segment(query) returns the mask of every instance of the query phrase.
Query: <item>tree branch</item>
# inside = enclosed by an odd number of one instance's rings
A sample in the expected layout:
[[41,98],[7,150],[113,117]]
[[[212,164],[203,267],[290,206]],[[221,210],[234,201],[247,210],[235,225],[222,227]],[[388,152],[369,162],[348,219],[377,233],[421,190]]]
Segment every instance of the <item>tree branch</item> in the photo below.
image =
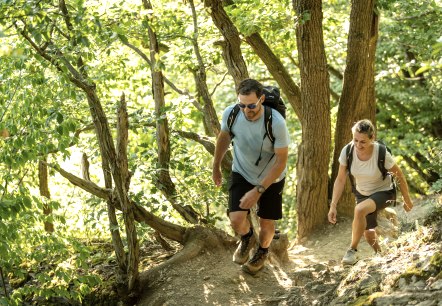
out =
[[52,168],[58,172],[64,177],[70,181],[73,185],[77,186],[86,191],[98,197],[106,200],[112,197],[112,190],[103,188],[90,181],[81,178],[64,170],[57,165],[51,164],[46,162],[42,160],[41,162]]
[[[182,243],[184,242],[184,236],[186,228],[164,220],[147,211],[145,208],[133,201],[129,201],[134,208],[134,216],[136,221],[140,222],[144,222],[167,238]],[[58,166],[41,161],[58,172],[73,184],[94,195],[102,199],[107,200],[114,197],[112,190],[108,189],[102,188],[92,182],[85,180],[70,173],[62,169]],[[120,210],[122,209],[118,201],[111,201],[116,208]]]

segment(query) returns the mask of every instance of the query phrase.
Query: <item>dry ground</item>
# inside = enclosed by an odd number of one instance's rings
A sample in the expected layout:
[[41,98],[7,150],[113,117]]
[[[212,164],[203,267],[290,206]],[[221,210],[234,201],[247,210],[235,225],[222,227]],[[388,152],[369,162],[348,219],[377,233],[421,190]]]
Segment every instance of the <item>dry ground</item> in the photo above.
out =
[[[163,271],[160,276],[147,288],[145,288],[143,297],[137,305],[168,305],[172,306],[199,305],[299,305],[303,303],[291,300],[290,304],[285,302],[293,286],[302,286],[313,280],[312,275],[320,276],[326,270],[338,274],[344,269],[339,262],[349,245],[351,236],[351,220],[342,218],[336,225],[328,225],[322,231],[315,234],[303,243],[293,243],[289,249],[289,262],[285,264],[279,263],[276,259],[271,257],[265,268],[254,277],[241,271],[240,266],[232,262],[232,253],[216,254],[207,252],[182,265]],[[413,210],[407,214],[399,207],[395,208],[399,220],[404,223],[419,222],[426,214],[430,207],[422,203],[417,203]],[[363,239],[359,248],[358,254],[362,259],[373,257],[373,252]],[[392,238],[382,237],[383,249],[387,248]]]

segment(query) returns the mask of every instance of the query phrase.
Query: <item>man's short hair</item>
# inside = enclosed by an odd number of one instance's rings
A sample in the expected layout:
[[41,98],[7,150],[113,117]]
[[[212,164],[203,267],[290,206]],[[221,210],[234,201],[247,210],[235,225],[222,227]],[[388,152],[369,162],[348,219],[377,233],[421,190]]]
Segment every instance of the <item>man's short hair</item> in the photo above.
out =
[[248,78],[244,80],[239,83],[236,90],[237,94],[246,95],[248,95],[254,92],[255,92],[258,98],[262,96],[263,92],[263,85],[259,82],[256,80]]

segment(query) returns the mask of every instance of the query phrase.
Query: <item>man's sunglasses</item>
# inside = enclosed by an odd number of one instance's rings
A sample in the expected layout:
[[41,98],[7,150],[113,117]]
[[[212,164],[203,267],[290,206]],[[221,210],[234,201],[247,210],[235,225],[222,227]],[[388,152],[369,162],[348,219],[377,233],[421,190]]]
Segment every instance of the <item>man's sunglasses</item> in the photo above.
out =
[[257,107],[261,99],[259,99],[256,103],[252,104],[246,104],[248,105],[239,102],[239,101],[238,99],[238,104],[240,108],[245,109],[245,108],[254,109]]

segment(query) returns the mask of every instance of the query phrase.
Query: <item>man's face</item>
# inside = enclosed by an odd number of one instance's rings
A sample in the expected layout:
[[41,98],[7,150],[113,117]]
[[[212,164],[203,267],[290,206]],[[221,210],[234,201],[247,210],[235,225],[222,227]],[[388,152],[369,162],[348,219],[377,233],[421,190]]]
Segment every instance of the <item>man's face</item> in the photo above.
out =
[[248,95],[243,95],[239,94],[238,97],[238,103],[240,107],[243,111],[247,119],[252,121],[257,119],[259,116],[262,107],[261,105],[264,98],[262,95],[259,99],[254,91],[253,93],[252,93]]

